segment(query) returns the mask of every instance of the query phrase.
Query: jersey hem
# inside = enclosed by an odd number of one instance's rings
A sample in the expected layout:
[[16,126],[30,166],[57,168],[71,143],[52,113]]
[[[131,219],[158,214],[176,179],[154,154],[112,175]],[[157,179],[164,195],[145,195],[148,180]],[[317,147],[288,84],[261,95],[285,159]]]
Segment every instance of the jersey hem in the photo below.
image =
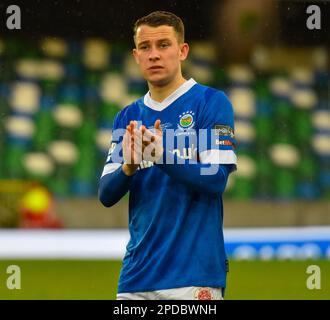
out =
[[211,287],[218,288],[216,287],[226,288],[226,282],[212,283],[205,283],[198,282],[194,283],[184,283],[171,286],[152,287],[142,288],[137,288],[125,290],[126,289],[118,289],[117,293],[126,293],[145,292],[163,290],[175,289],[183,287],[192,287],[190,286],[199,287]]

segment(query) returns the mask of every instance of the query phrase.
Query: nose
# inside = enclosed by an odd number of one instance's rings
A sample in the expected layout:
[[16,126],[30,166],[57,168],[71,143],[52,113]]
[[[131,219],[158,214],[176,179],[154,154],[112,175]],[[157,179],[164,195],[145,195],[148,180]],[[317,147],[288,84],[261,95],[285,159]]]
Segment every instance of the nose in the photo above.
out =
[[160,59],[159,51],[156,49],[158,48],[152,47],[149,53],[149,61],[156,61]]

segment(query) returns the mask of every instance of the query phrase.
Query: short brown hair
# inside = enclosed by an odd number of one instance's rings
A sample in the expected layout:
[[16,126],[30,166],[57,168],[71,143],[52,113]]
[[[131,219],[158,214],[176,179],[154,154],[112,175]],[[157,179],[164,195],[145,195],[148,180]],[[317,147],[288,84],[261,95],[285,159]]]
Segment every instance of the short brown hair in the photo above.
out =
[[183,21],[179,17],[174,14],[170,12],[164,11],[154,11],[148,15],[143,17],[139,19],[135,22],[133,30],[134,34],[134,38],[135,40],[137,30],[139,26],[143,25],[147,25],[152,27],[156,27],[164,25],[167,25],[173,27],[178,36],[178,40],[183,43],[184,41],[184,26]]

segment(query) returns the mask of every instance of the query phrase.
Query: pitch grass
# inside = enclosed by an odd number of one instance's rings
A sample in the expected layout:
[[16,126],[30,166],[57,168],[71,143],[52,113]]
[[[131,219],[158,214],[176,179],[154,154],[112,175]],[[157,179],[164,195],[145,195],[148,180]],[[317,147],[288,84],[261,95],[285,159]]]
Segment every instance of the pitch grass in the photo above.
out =
[[[0,299],[103,299],[115,299],[118,278],[121,265],[121,261],[96,260],[0,260]],[[321,261],[231,261],[226,294],[226,299],[309,299],[330,299],[330,261],[323,260]],[[319,266],[321,271],[321,290],[307,290],[306,282],[310,274],[306,273],[307,267],[312,264]],[[19,265],[21,272],[21,290],[9,290],[6,285],[9,275],[6,268],[10,265]]]

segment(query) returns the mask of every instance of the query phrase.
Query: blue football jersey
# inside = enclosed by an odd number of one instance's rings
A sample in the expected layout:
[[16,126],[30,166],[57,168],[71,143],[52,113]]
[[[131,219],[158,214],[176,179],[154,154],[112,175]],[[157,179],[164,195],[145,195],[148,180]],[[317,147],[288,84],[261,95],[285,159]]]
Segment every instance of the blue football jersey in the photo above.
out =
[[[223,234],[223,206],[221,193],[208,193],[199,182],[199,176],[185,184],[183,175],[190,176],[179,168],[186,165],[186,161],[190,161],[192,166],[196,163],[224,165],[229,168],[229,172],[235,169],[237,160],[235,155],[234,118],[232,106],[225,94],[221,91],[199,84],[190,78],[166,99],[160,103],[151,99],[149,92],[144,96],[119,112],[114,120],[112,141],[108,157],[103,171],[101,180],[108,175],[121,175],[121,184],[126,184],[129,192],[129,228],[130,238],[124,259],[119,281],[118,292],[140,292],[191,286],[226,287],[226,257]],[[183,164],[173,164],[177,171],[175,175],[166,173],[159,164],[143,161],[135,174],[130,177],[125,177],[121,169],[122,161],[121,139],[126,127],[132,119],[152,129],[157,118],[161,120],[166,151],[185,161]],[[117,186],[112,186],[109,192],[116,192]],[[214,173],[206,171],[206,175]]]

